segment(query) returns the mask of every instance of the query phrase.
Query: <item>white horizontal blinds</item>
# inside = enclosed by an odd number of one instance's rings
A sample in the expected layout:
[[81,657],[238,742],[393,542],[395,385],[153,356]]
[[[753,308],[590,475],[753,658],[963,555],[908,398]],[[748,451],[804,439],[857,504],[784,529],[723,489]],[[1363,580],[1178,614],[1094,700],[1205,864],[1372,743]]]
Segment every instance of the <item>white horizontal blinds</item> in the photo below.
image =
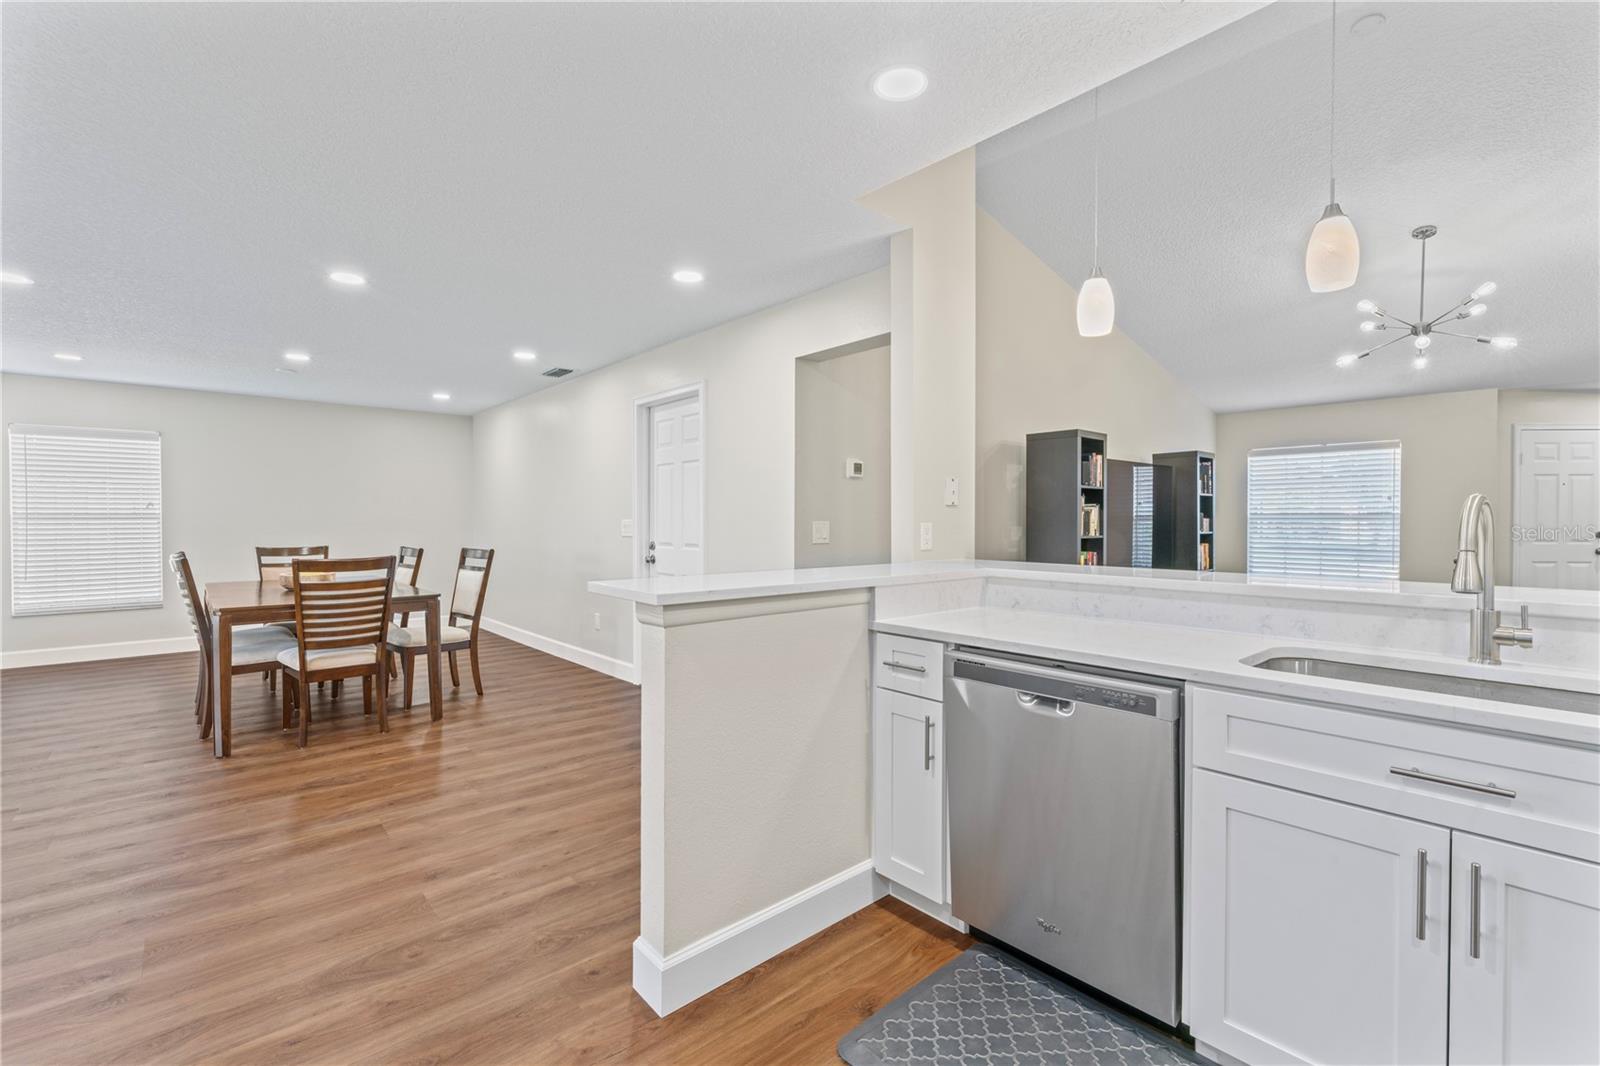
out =
[[1153,563],[1154,471],[1152,466],[1140,464],[1134,467],[1132,472],[1133,494],[1133,522],[1131,548],[1131,564],[1136,567],[1151,567]]
[[1252,450],[1248,457],[1248,489],[1247,571],[1252,575],[1351,580],[1397,579],[1400,547],[1401,495],[1401,453],[1398,441]]
[[10,469],[12,612],[14,616],[159,607],[163,599],[161,443],[158,433],[21,425],[9,428]]

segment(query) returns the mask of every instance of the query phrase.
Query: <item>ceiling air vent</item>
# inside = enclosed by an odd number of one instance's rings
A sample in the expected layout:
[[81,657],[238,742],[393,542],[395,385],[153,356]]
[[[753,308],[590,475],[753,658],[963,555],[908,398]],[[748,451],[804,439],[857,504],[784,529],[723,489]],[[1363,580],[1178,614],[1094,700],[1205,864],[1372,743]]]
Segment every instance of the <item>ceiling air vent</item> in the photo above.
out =
[[562,378],[574,372],[569,368],[554,367],[542,372],[542,376],[550,378]]

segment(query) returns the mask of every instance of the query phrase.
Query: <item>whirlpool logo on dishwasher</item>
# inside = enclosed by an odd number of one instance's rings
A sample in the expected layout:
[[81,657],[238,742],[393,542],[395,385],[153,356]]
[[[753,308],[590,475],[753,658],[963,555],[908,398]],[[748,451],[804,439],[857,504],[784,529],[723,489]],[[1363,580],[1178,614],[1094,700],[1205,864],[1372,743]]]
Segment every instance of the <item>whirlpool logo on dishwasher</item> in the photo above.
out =
[[1035,919],[1036,924],[1046,931],[1058,935],[1062,935],[1062,931],[1059,926],[1037,916]]

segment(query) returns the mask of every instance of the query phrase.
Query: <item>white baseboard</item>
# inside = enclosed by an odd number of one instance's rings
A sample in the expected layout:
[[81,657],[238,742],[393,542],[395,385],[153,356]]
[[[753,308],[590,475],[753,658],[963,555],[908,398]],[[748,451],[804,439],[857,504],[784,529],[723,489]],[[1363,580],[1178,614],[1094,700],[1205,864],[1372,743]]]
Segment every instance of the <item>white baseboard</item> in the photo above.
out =
[[873,902],[883,894],[869,859],[864,861],[663,958],[658,951],[641,937],[634,941],[633,972],[634,989],[658,1015],[665,1016]]
[[639,684],[639,671],[636,665],[571,644],[550,638],[516,626],[485,617],[481,619],[481,627],[489,632],[521,644],[633,684]]
[[887,895],[906,903],[914,908],[962,933],[969,933],[968,924],[954,916],[948,903],[938,903],[910,889],[885,879],[884,884]]
[[197,651],[195,637],[190,636],[98,644],[67,646],[0,653],[0,669],[4,669],[138,657]]

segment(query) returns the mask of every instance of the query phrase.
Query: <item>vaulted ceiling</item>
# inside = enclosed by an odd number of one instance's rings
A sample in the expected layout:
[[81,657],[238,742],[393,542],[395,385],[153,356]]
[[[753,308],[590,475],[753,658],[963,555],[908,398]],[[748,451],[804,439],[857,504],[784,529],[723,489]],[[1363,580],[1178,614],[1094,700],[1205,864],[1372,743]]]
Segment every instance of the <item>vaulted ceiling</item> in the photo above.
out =
[[[1392,3],[1339,4],[1336,151],[1339,200],[1361,235],[1361,270],[1354,288],[1325,296],[1308,292],[1302,267],[1307,237],[1328,198],[1329,5],[1276,4],[1110,83],[1101,92],[1100,265],[1115,289],[1118,325],[1215,410],[1226,411],[1483,387],[1594,387],[1600,373],[1600,8],[1590,3]],[[1092,271],[1092,99],[1084,95],[995,137],[979,148],[979,204],[1074,286]],[[1515,335],[1521,343],[1512,353],[1446,337],[1435,340],[1426,370],[1413,369],[1410,342],[1401,342],[1345,370],[1334,367],[1337,354],[1363,350],[1356,302],[1366,297],[1412,320],[1418,303],[1419,245],[1409,233],[1423,223],[1439,227],[1428,248],[1427,305],[1430,319],[1488,279],[1499,285],[1483,318],[1456,324],[1462,332]]]
[[[855,198],[1201,36],[1259,4],[5,4],[2,10],[3,268],[33,277],[34,286],[0,290],[4,369],[318,400],[470,412],[534,390],[551,365],[587,370],[886,263],[886,221],[855,205]],[[911,63],[930,73],[929,92],[909,105],[881,102],[867,88],[875,71]],[[343,266],[368,277],[361,291],[330,286],[325,274]],[[705,271],[702,285],[685,289],[668,278],[681,265]],[[511,360],[519,347],[539,353],[531,365]],[[310,363],[285,364],[287,350],[309,353]]]

